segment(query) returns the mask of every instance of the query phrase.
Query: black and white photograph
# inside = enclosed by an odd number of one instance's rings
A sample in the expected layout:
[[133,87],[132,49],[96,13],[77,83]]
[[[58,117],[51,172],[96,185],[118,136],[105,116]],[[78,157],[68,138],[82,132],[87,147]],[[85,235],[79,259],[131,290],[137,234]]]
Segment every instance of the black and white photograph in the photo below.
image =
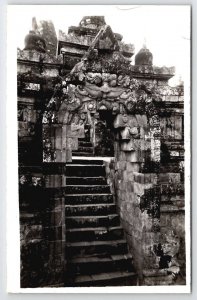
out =
[[12,136],[8,167],[13,169],[9,174],[13,185],[8,191],[8,287],[9,291],[30,292],[103,292],[107,291],[129,293],[153,292],[172,293],[189,293],[191,280],[190,233],[190,58],[191,31],[190,24],[191,6],[185,5],[8,5],[8,74],[9,82],[7,106],[9,111],[8,130]]

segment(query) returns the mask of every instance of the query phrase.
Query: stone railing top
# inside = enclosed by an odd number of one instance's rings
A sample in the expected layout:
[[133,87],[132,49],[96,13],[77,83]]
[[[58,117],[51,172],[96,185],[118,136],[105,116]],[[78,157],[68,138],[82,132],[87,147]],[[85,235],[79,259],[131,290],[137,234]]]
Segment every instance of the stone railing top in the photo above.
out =
[[93,42],[94,36],[80,36],[73,34],[67,34],[60,30],[59,29],[58,41],[65,42],[67,42],[81,45],[88,46]]
[[41,53],[37,51],[33,50],[25,50],[17,49],[17,59],[20,60],[43,63],[56,64],[61,64],[63,63],[63,59],[62,55],[54,56],[50,55],[46,53]]
[[153,66],[154,73],[157,74],[164,74],[175,75],[175,68],[174,66],[170,67],[163,66],[161,67]]
[[[59,33],[58,40],[59,42],[63,42],[70,43],[82,46],[87,46],[89,47],[92,43],[95,37],[96,36],[90,36],[84,35],[86,36],[76,35],[75,33],[71,33],[67,34],[60,30],[59,29]],[[134,49],[135,49],[133,44],[127,44],[117,39],[120,49],[121,52],[125,53],[129,56],[132,56],[134,53]],[[116,37],[116,34],[113,35]]]
[[131,65],[131,70],[134,72],[152,74],[158,74],[169,75],[174,76],[175,72],[175,67],[164,67],[166,66],[161,67],[145,65]]
[[121,41],[118,42],[120,49],[120,51],[124,54],[125,54],[130,57],[134,54],[135,48],[133,44],[127,44]]

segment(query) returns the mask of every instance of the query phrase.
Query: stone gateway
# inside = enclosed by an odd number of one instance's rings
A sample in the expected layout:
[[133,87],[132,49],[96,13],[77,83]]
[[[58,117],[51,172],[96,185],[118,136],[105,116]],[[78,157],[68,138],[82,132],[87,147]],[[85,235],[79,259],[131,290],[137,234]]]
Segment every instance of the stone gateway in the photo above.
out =
[[103,17],[95,16],[85,16],[78,25],[69,27],[67,35],[61,31],[57,39],[53,22],[42,21],[38,23],[34,17],[32,29],[26,37],[24,50],[18,49],[18,137],[19,171],[20,224],[21,236],[21,287],[61,287],[104,286],[165,285],[186,285],[185,256],[184,193],[184,126],[183,122],[184,106],[184,94],[183,83],[175,87],[168,86],[168,81],[174,74],[174,68],[153,66],[154,57],[145,44],[135,56],[135,64],[131,65],[131,58],[134,54],[134,46],[123,42],[120,33],[114,33]]

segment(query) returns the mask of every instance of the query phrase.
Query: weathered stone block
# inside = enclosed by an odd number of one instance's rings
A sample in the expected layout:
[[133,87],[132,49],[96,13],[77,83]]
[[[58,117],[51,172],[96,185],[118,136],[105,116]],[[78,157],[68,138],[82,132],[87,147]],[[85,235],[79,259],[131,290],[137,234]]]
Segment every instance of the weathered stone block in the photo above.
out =
[[133,186],[134,190],[134,193],[138,195],[139,193],[139,195],[143,195],[144,193],[145,188],[144,184],[142,184],[134,182]]
[[45,239],[49,241],[53,241],[62,240],[62,226],[57,226],[53,227],[51,226],[49,227],[44,227],[43,230],[43,234]]
[[28,242],[32,242],[32,240],[42,239],[43,238],[42,233],[42,225],[24,225],[19,229],[21,230],[20,234],[21,234],[22,245],[28,243]]
[[23,131],[29,130],[28,129],[28,122],[24,122],[20,121],[18,123],[18,130]]
[[119,161],[118,163],[117,161],[116,167],[117,165],[117,169],[119,169],[124,170],[126,167],[126,161]]
[[55,153],[55,162],[63,162],[62,157],[62,150],[56,150]]
[[126,185],[126,191],[129,193],[133,193],[134,191],[134,187],[133,182],[129,181]]
[[55,143],[55,149],[58,150],[62,150],[62,137],[61,136],[57,136],[55,137],[57,138],[53,139]]
[[126,158],[128,162],[139,162],[139,157],[137,151],[133,151],[127,154],[127,158]]
[[178,102],[179,98],[179,96],[177,95],[166,95],[165,97],[165,101],[176,102]]
[[136,114],[136,119],[139,127],[145,128],[146,130],[147,126],[147,116],[145,115],[140,115]]
[[55,68],[50,68],[44,67],[42,73],[43,76],[51,77],[55,77],[59,76],[59,69]]
[[121,143],[121,150],[124,151],[128,152],[133,151],[137,150],[136,149],[136,147],[134,141],[132,139],[128,142],[125,142]]

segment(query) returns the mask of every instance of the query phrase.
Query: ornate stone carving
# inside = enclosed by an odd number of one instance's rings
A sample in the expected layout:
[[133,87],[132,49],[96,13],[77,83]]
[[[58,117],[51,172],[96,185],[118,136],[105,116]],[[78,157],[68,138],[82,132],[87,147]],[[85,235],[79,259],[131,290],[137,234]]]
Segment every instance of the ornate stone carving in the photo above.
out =
[[[110,112],[114,119],[113,126],[119,133],[120,139],[125,143],[123,149],[130,151],[136,147],[132,141],[140,137],[140,126],[137,124],[130,123],[130,117],[137,114],[142,115],[146,114],[149,119],[151,129],[149,139],[152,144],[152,152],[159,148],[160,130],[150,122],[159,114],[162,98],[160,89],[167,90],[169,94],[171,91],[164,86],[158,87],[157,81],[140,79],[133,78],[136,66],[131,66],[129,61],[118,51],[103,54],[97,51],[99,47],[113,47],[106,42],[108,37],[110,42],[112,38],[109,28],[104,26],[92,42],[87,52],[78,64],[76,64],[69,74],[64,77],[59,85],[56,85],[56,90],[44,114],[43,123],[53,124],[54,123],[71,125],[68,137],[76,137],[83,136],[84,124],[95,124],[97,118],[96,113]],[[153,73],[155,69],[151,66],[142,64],[136,68],[142,68],[145,73]],[[159,161],[160,157],[160,153],[158,149],[157,160],[154,156],[154,161]],[[96,42],[103,38],[103,40],[100,44]],[[83,114],[87,116],[83,119]],[[78,117],[77,125],[75,121]],[[106,45],[101,44],[105,41]],[[153,146],[153,140],[155,141]]]

